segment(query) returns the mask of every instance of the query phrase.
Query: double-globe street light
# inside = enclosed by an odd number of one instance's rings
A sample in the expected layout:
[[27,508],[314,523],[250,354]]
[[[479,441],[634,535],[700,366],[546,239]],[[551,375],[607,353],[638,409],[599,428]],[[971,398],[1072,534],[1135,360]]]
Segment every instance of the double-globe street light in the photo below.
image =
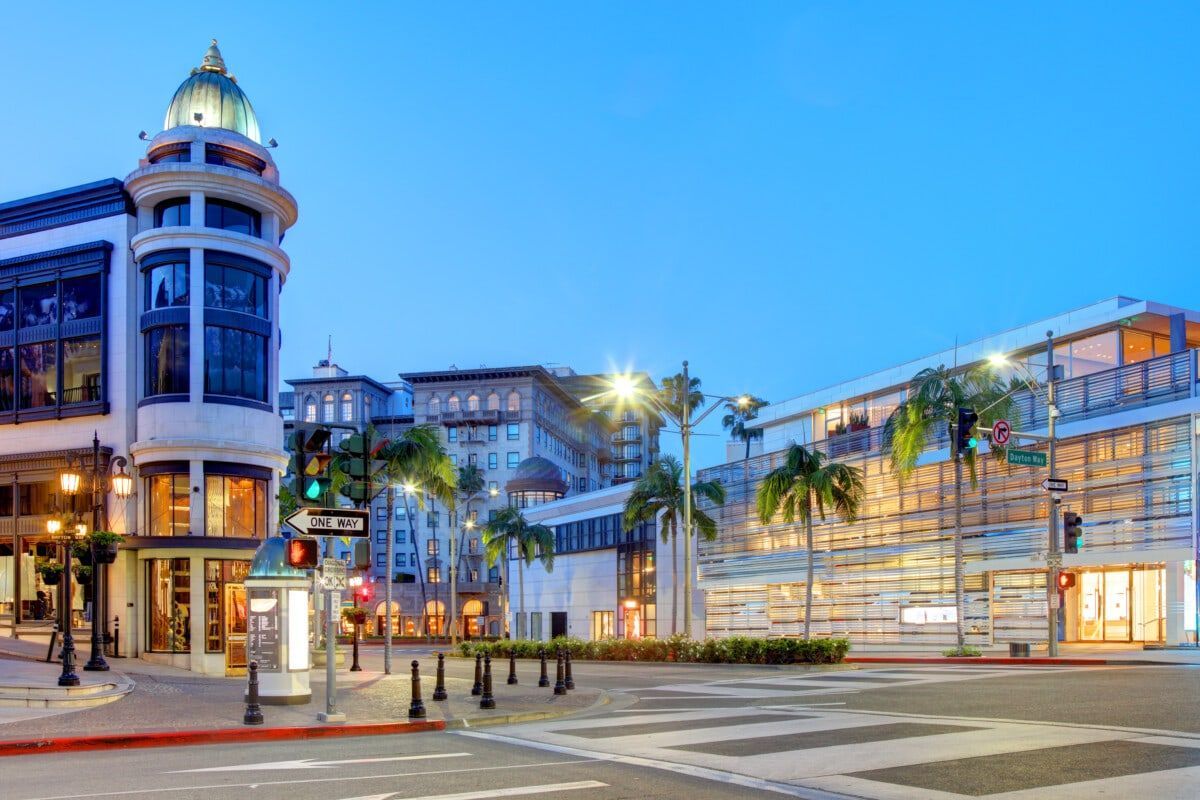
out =
[[684,483],[684,633],[691,637],[693,604],[692,591],[693,574],[692,553],[692,490],[690,440],[693,429],[701,423],[724,402],[731,402],[744,409],[750,406],[751,398],[745,394],[734,396],[701,394],[716,401],[693,420],[691,416],[689,363],[685,359],[682,363],[682,385],[678,387],[679,397],[666,404],[658,395],[648,392],[628,375],[618,375],[613,379],[611,390],[617,397],[629,401],[641,400],[678,425],[680,429],[682,444]]

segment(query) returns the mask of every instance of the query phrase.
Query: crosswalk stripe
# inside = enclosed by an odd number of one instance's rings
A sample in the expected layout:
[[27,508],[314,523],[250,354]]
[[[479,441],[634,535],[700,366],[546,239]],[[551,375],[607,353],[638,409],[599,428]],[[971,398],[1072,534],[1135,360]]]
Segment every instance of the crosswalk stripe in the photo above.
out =
[[366,796],[368,798],[348,798],[344,800],[485,800],[497,797],[515,797],[536,794],[544,794],[587,789],[608,787],[605,783],[593,780],[490,789],[485,790],[433,795],[425,795],[413,797],[402,797],[396,793]]

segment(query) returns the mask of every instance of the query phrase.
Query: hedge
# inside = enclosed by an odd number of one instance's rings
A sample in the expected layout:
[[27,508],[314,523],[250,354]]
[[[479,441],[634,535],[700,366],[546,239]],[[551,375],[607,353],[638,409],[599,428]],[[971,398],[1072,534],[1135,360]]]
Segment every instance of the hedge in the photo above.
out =
[[720,639],[693,640],[681,634],[666,639],[646,638],[637,640],[611,639],[588,641],[572,637],[558,637],[548,642],[529,640],[500,640],[492,642],[464,642],[459,645],[459,655],[472,658],[476,653],[490,655],[495,658],[506,658],[512,653],[518,658],[538,658],[541,647],[551,656],[561,647],[569,650],[573,659],[586,660],[746,664],[790,664],[803,663],[824,664],[841,662],[850,648],[847,639],[754,638],[737,636]]

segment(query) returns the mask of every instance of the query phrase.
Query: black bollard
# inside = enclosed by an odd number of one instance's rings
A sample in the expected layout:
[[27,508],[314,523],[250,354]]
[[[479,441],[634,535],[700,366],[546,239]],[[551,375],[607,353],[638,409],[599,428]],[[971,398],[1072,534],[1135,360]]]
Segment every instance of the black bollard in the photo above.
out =
[[476,656],[474,678],[474,683],[471,690],[471,696],[479,696],[482,692],[482,663],[483,657],[481,653],[477,652]]
[[518,678],[516,672],[516,666],[515,651],[510,651],[509,664],[509,674],[507,680],[507,685],[518,685]]
[[259,701],[258,661],[251,661],[248,666],[248,680],[247,703],[243,719],[244,725],[261,725],[265,722]]
[[493,694],[493,684],[490,655],[484,656],[484,666],[482,694],[480,704],[480,709],[495,709],[496,705]]
[[112,641],[112,654],[113,658],[119,658],[119,641],[120,635],[119,616],[114,616],[114,629]]
[[58,635],[59,627],[57,620],[53,625],[48,649],[45,661],[46,663],[50,663],[55,660],[53,655]]
[[545,648],[539,648],[540,666],[540,676],[537,685],[542,688],[549,687],[550,683],[547,674],[547,664]]
[[565,684],[567,690],[575,690],[575,683],[572,674],[572,658],[569,648],[565,652]]
[[563,695],[567,694],[567,690],[564,679],[564,660],[563,651],[560,649],[557,654],[556,676],[556,680],[553,691],[554,695]]
[[445,686],[444,661],[444,654],[439,652],[437,658],[438,658],[436,670],[436,682],[435,689],[432,695],[433,701],[444,701],[448,699],[448,695]]
[[411,662],[412,676],[411,681],[412,697],[408,714],[409,719],[424,719],[426,716],[426,710],[422,700],[420,684],[419,663],[416,659]]

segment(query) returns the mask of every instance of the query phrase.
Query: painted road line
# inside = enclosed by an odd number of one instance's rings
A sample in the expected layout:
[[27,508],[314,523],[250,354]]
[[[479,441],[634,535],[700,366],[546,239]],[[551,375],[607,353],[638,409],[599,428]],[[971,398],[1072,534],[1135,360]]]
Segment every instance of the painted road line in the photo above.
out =
[[322,761],[307,759],[255,763],[171,771],[162,774],[170,774],[215,772],[285,770],[323,769],[341,765],[433,759],[466,757],[472,754],[464,752],[436,753],[431,754]]
[[592,780],[563,783],[525,786],[499,789],[495,788],[486,790],[434,795],[425,795],[414,797],[402,797],[397,793],[389,793],[351,798],[345,798],[341,800],[485,800],[496,797],[516,797],[535,794],[545,794],[595,788],[606,788],[608,784]]

